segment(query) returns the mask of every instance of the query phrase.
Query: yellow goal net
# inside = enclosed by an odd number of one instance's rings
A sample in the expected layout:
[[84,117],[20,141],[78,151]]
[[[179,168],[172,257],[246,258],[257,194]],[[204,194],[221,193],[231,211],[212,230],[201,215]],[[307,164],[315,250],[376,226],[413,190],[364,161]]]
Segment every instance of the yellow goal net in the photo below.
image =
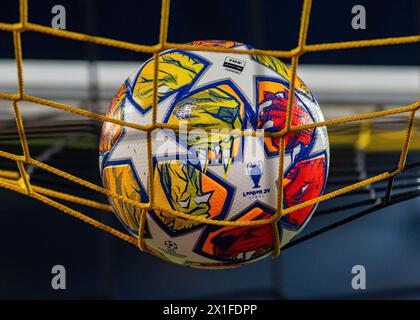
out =
[[[392,178],[404,170],[416,112],[420,107],[420,99],[406,106],[368,113],[338,118],[311,124],[292,126],[291,120],[292,104],[294,97],[295,81],[300,57],[306,53],[333,50],[392,45],[399,45],[420,42],[420,35],[384,38],[368,40],[313,44],[306,44],[312,0],[304,0],[301,16],[298,42],[295,48],[287,51],[271,50],[241,50],[218,47],[197,47],[192,45],[167,42],[170,7],[170,0],[162,0],[159,41],[156,45],[146,45],[128,42],[65,30],[60,30],[30,22],[28,18],[28,0],[20,0],[20,20],[15,23],[0,23],[0,31],[12,32],[15,58],[17,70],[18,92],[12,93],[0,92],[0,99],[12,101],[13,109],[23,154],[10,153],[0,149],[0,157],[16,162],[18,171],[0,170],[0,186],[34,198],[137,246],[142,250],[144,249],[143,236],[147,210],[157,209],[182,218],[205,224],[231,226],[248,226],[266,224],[272,224],[274,230],[277,231],[277,221],[291,212],[344,194],[373,183]],[[178,129],[177,127],[157,122],[158,54],[168,49],[211,51],[230,53],[260,55],[291,59],[291,80],[285,129],[277,133],[263,133],[264,136],[275,136],[280,138],[279,176],[282,176],[284,164],[284,137],[291,132],[322,126],[328,126],[372,119],[397,114],[407,114],[408,120],[402,141],[400,157],[395,170],[384,172],[302,203],[288,208],[283,208],[283,179],[278,179],[277,213],[268,219],[255,221],[231,221],[215,220],[191,215],[161,207],[155,199],[152,184],[152,143],[151,134],[154,129],[163,128]],[[31,95],[25,91],[23,52],[21,37],[23,32],[33,32],[132,51],[152,54],[155,60],[154,69],[152,123],[148,125],[141,125],[107,117],[101,114]],[[149,170],[148,203],[140,203],[35,159],[31,155],[20,105],[22,101],[25,101],[69,112],[101,121],[106,121],[144,131],[148,136],[148,154]],[[110,205],[74,195],[35,185],[30,180],[26,165],[32,165],[102,194],[122,201],[140,209],[140,224],[137,238],[103,223],[65,205],[60,200],[107,211],[112,211]],[[280,251],[280,241],[277,237],[273,254],[278,255]],[[233,134],[258,135],[262,133],[242,131]]]

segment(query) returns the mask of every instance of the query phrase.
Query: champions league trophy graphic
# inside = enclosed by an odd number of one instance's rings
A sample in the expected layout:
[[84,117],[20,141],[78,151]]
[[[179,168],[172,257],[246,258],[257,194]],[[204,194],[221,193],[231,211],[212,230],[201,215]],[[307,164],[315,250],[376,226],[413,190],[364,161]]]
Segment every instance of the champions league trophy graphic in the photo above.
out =
[[251,176],[252,179],[254,184],[253,188],[260,188],[259,182],[263,173],[263,162],[261,161],[260,161],[253,163],[249,162],[247,165],[247,172],[249,176]]

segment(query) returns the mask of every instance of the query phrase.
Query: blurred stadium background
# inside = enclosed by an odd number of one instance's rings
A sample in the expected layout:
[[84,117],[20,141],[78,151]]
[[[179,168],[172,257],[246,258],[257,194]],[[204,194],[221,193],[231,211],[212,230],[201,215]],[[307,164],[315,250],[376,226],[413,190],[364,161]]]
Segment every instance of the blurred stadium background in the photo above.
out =
[[[414,167],[395,180],[394,192],[414,199],[387,207],[289,248],[276,259],[269,259],[238,269],[219,271],[195,270],[166,263],[79,221],[35,200],[4,189],[0,190],[1,234],[0,299],[85,298],[193,299],[366,298],[420,298],[420,249],[420,198],[414,198],[420,191],[420,167]],[[313,91],[328,119],[402,106],[415,102],[420,96],[420,47],[414,44],[309,53],[302,57],[298,73]],[[148,55],[27,32],[22,35],[25,84],[30,94],[103,113],[120,85]],[[171,5],[169,41],[181,43],[199,39],[229,39],[251,44],[262,49],[292,49],[297,41],[302,1],[289,0],[201,1],[174,0]],[[420,34],[420,2],[415,0],[395,1],[325,0],[313,2],[308,38],[308,43],[320,43]],[[100,122],[31,103],[22,103],[21,107],[32,153],[38,159],[100,185],[97,156]],[[67,29],[136,43],[153,44],[158,41],[160,1],[63,0],[44,0],[40,2],[29,1],[29,21],[50,26],[52,17],[51,8],[57,4],[64,5],[67,13]],[[327,191],[333,190],[394,168],[397,164],[407,116],[399,115],[369,122],[369,142],[361,148],[357,143],[365,127],[360,123],[328,127],[331,143],[331,165]],[[374,206],[386,190],[386,182],[381,182],[320,204],[318,211],[305,230],[306,234]],[[17,81],[11,33],[0,32],[0,92],[17,92]],[[21,152],[11,103],[0,99],[0,151]],[[35,168],[28,168],[33,183],[105,202],[104,197]],[[58,264],[67,268],[67,290],[51,290],[51,267]],[[351,286],[351,267],[360,264],[367,269],[367,290],[354,291]],[[358,4],[365,5],[367,13],[367,30],[353,30],[351,26],[351,8]],[[0,22],[18,22],[18,1],[8,0],[1,3]],[[408,164],[420,161],[419,124],[416,118]],[[82,209],[90,215],[118,228],[118,223],[112,213]],[[0,159],[0,170],[17,170],[13,162]]]

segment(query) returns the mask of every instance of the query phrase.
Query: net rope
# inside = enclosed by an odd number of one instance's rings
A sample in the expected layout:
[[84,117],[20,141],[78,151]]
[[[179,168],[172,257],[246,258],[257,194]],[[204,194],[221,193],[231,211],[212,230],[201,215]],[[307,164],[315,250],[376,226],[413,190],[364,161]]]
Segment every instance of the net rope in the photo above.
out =
[[[19,23],[0,23],[0,30],[13,33],[14,54],[17,69],[18,93],[0,93],[0,99],[12,101],[15,118],[23,154],[14,154],[0,150],[0,157],[17,162],[18,172],[0,170],[0,186],[31,197],[58,209],[95,227],[103,230],[138,247],[142,250],[148,250],[143,237],[147,210],[160,210],[178,217],[204,224],[224,226],[254,226],[272,223],[275,239],[274,255],[279,255],[281,245],[277,230],[277,221],[291,212],[353,191],[358,188],[386,179],[392,180],[397,174],[404,170],[416,111],[420,108],[420,99],[410,105],[386,110],[302,125],[291,126],[291,118],[296,76],[300,57],[306,53],[323,51],[416,43],[420,43],[420,35],[382,38],[377,39],[314,44],[306,44],[312,1],[304,0],[301,16],[298,42],[295,48],[287,51],[250,49],[250,50],[215,47],[199,47],[187,44],[172,43],[167,41],[170,10],[170,0],[162,0],[159,37],[159,42],[154,45],[145,45],[65,30],[61,30],[29,22],[28,17],[28,0],[19,0]],[[176,49],[194,51],[209,51],[227,53],[260,55],[291,59],[291,79],[285,128],[278,133],[264,133],[252,131],[231,131],[230,134],[271,136],[280,137],[279,176],[283,176],[284,162],[284,138],[286,134],[306,129],[347,123],[406,113],[408,117],[405,136],[402,143],[400,158],[395,170],[385,172],[288,208],[283,208],[283,179],[278,179],[277,212],[268,219],[252,221],[233,221],[215,220],[187,214],[162,207],[155,200],[153,186],[152,145],[151,132],[157,128],[179,130],[177,126],[157,122],[157,90],[158,86],[159,54],[167,49]],[[132,51],[153,54],[155,63],[154,69],[152,123],[148,125],[141,125],[107,117],[101,114],[30,95],[25,92],[22,43],[21,36],[23,32],[33,32]],[[148,203],[140,203],[73,175],[32,158],[20,109],[21,100],[65,111],[101,121],[105,121],[147,132],[148,170]],[[100,202],[34,185],[30,181],[25,165],[32,165],[82,186],[132,205],[140,209],[138,237],[122,232],[67,206],[52,199],[52,198],[74,203],[106,211],[112,211],[111,206]]]

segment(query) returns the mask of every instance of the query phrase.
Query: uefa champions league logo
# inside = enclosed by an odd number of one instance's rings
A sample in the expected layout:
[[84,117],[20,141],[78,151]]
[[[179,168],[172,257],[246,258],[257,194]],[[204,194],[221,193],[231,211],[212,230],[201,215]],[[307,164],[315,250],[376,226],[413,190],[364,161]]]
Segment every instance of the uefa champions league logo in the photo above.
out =
[[260,188],[259,182],[263,173],[263,169],[264,169],[262,160],[254,163],[250,162],[247,165],[247,172],[250,177],[251,175],[251,178],[254,184],[253,188]]
[[186,256],[182,254],[177,253],[178,246],[176,242],[169,240],[167,240],[163,242],[164,246],[165,247],[159,247],[159,249],[165,253],[175,257],[181,258],[185,258]]
[[171,250],[175,251],[176,251],[176,250],[178,247],[176,243],[172,241],[168,240],[164,242],[165,245],[167,249],[173,251]]

